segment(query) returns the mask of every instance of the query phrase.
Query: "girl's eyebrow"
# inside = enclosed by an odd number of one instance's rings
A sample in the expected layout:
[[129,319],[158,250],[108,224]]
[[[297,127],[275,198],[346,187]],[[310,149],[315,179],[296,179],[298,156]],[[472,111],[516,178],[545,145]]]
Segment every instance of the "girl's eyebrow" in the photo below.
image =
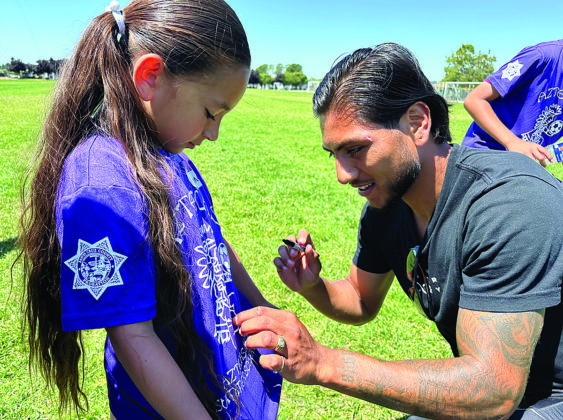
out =
[[227,104],[224,102],[219,101],[221,100],[216,100],[212,98],[210,99],[216,104],[218,108],[218,112],[223,110],[227,112],[231,110],[231,107]]
[[221,104],[219,104],[221,110],[230,111],[231,109],[231,107],[230,107],[225,103]]

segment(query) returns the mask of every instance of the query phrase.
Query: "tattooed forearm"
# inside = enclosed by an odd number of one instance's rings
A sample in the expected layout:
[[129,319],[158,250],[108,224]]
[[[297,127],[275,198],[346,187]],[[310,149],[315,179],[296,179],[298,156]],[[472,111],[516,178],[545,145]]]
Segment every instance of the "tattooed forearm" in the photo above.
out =
[[377,395],[384,395],[388,393],[395,398],[397,394],[401,394],[409,388],[405,387],[400,389],[396,386],[399,384],[392,385],[388,380],[382,380],[378,381],[378,376],[374,371],[374,375],[367,373],[374,368],[364,365],[366,356],[362,356],[352,352],[343,351],[341,354],[342,371],[341,376],[341,380],[352,392],[347,392],[353,395],[356,395],[365,400],[375,402],[379,402],[373,397]]
[[337,381],[330,387],[365,400],[397,410],[432,418],[493,418],[507,416],[516,408],[524,392],[532,356],[543,325],[543,315],[542,311],[513,314],[499,314],[460,310],[457,328],[460,357],[447,359],[427,360],[383,361],[350,352],[339,352],[340,357]]
[[343,352],[342,357],[342,381],[346,383],[353,383],[355,378],[355,362],[354,353],[348,352]]

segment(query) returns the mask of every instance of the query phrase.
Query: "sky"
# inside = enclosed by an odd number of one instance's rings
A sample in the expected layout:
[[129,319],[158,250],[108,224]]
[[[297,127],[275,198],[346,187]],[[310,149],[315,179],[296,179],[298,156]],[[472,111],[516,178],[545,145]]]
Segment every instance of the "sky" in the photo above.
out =
[[[264,64],[301,64],[304,72],[309,78],[322,78],[338,58],[357,49],[390,41],[399,43],[410,49],[418,59],[424,72],[431,81],[443,79],[446,59],[463,44],[472,44],[475,49],[496,56],[495,69],[509,60],[523,47],[545,41],[563,38],[563,0],[548,0],[536,3],[529,0],[474,0],[470,1],[444,0],[281,0],[275,1],[253,0],[226,0],[238,15],[246,30],[252,54],[252,69]],[[27,63],[34,63],[40,59],[59,59],[68,57],[91,19],[105,10],[106,2],[87,0],[11,0],[4,0],[0,15],[0,64],[8,63],[13,56]],[[129,2],[120,1],[122,8]]]

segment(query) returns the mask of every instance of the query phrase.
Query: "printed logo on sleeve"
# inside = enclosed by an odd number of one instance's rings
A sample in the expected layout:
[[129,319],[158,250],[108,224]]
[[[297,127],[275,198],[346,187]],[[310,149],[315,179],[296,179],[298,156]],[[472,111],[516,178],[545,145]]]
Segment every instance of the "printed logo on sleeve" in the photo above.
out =
[[80,239],[78,241],[78,249],[76,255],[64,262],[75,274],[73,285],[73,290],[82,289],[87,289],[97,301],[108,287],[122,285],[123,283],[119,270],[121,266],[127,257],[113,251],[108,236],[92,245]]
[[509,63],[502,73],[502,79],[507,79],[511,81],[516,77],[521,75],[520,70],[523,66],[522,63],[521,65],[517,59],[516,61]]

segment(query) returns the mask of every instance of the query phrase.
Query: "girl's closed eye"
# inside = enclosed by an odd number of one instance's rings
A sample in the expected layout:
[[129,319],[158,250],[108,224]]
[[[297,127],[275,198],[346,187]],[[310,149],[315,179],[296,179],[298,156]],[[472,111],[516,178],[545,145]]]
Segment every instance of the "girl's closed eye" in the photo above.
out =
[[210,112],[206,107],[205,111],[206,115],[206,118],[211,119],[213,121],[215,121],[215,117],[214,115],[210,113]]

